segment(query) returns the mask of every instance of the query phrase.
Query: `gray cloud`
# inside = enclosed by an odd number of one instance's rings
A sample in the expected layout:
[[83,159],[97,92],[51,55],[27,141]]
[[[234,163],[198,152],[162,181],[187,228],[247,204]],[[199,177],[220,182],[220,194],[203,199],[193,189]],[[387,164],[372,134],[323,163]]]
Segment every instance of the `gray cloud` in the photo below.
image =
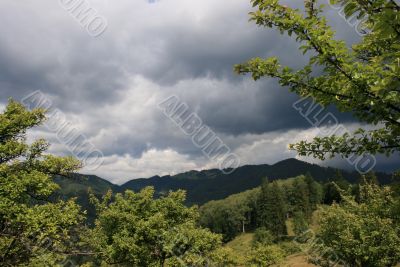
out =
[[[284,63],[296,68],[306,63],[293,39],[282,35],[275,31],[259,28],[248,21],[248,12],[252,9],[248,1],[231,0],[228,5],[224,0],[163,0],[155,2],[122,0],[115,3],[110,0],[89,1],[108,21],[108,27],[105,33],[96,39],[92,37],[55,1],[46,0],[35,2],[5,0],[0,3],[0,98],[0,105],[4,105],[9,97],[20,99],[31,92],[40,89],[53,101],[55,107],[60,108],[74,125],[102,150],[109,163],[97,173],[119,181],[117,177],[142,177],[149,174],[159,174],[212,165],[180,130],[167,119],[157,108],[158,102],[171,95],[177,95],[234,149],[238,150],[274,140],[274,136],[295,131],[306,131],[311,126],[291,107],[297,97],[278,85],[274,79],[265,79],[255,82],[246,77],[235,76],[232,71],[234,65],[255,56],[267,57],[278,55]],[[266,148],[265,153],[242,152],[243,162],[258,163],[286,158],[286,152],[278,153],[282,146],[278,146],[275,150]],[[328,10],[327,14],[340,37],[352,42],[359,37],[334,10]],[[64,146],[59,145],[54,137],[43,129],[38,129],[33,136],[44,135],[54,143],[52,150],[59,154],[68,153]],[[342,123],[353,122],[351,115],[338,113],[332,109]],[[119,175],[112,175],[113,170]]]

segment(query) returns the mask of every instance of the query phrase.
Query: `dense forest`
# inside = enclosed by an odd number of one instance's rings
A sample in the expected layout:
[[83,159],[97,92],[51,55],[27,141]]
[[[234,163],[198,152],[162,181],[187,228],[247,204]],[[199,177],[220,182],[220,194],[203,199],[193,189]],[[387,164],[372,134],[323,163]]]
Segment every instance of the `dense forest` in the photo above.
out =
[[[232,239],[240,233],[248,231],[253,231],[259,228],[268,229],[275,237],[287,236],[286,224],[286,220],[290,218],[295,218],[295,228],[300,230],[296,233],[300,233],[308,228],[305,222],[310,221],[313,213],[322,202],[324,194],[322,185],[314,180],[310,175],[287,179],[270,182],[266,179],[260,187],[238,194],[233,195],[223,200],[209,202],[200,207],[200,224],[210,229],[214,232],[223,234],[224,240],[228,241]],[[327,182],[327,186],[334,182]]]

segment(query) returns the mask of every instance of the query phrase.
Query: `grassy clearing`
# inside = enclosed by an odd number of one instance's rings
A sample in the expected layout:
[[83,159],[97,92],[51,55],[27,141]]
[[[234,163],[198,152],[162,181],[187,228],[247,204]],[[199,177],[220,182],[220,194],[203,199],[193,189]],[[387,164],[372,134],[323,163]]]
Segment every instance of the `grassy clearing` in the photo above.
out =
[[[250,254],[252,243],[252,241],[254,234],[250,233],[245,233],[238,236],[233,240],[227,243],[226,246],[230,248],[234,251],[236,256],[239,264],[238,266],[250,266],[246,262],[246,257]],[[317,266],[309,263],[308,264],[307,256],[303,254],[294,254],[296,255],[291,255],[286,258],[285,261],[276,266],[289,267],[312,267]]]

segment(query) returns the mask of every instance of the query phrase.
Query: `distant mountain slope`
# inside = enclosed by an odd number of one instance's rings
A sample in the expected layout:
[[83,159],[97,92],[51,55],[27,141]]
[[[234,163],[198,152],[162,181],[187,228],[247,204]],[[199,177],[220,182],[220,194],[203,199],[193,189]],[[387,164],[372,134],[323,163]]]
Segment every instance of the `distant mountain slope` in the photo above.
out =
[[[154,186],[158,196],[165,194],[171,190],[183,189],[187,191],[187,204],[203,204],[208,201],[222,199],[234,194],[242,192],[256,187],[260,185],[263,178],[267,177],[271,180],[288,178],[297,176],[309,172],[317,181],[325,181],[335,176],[337,169],[323,167],[294,159],[288,159],[272,165],[248,165],[237,168],[233,173],[227,175],[217,169],[198,171],[191,171],[171,176],[156,176],[145,179],[134,179],[120,186],[111,183],[95,175],[88,175],[76,174],[72,178],[56,177],[55,181],[59,184],[61,188],[57,194],[63,198],[77,197],[77,201],[84,209],[88,210],[89,217],[93,216],[94,210],[89,204],[88,193],[88,188],[91,188],[94,193],[99,196],[104,195],[110,188],[114,192],[120,192],[128,189],[137,191],[147,186]],[[356,182],[360,176],[357,172],[350,172],[342,171],[343,176],[351,182]],[[376,173],[381,183],[386,183],[390,182],[390,174]]]
[[73,197],[77,197],[77,202],[85,211],[86,209],[89,221],[92,222],[95,216],[95,210],[93,206],[89,202],[89,196],[88,191],[90,187],[94,195],[99,197],[103,195],[110,189],[114,192],[118,192],[121,188],[117,185],[115,185],[99,177],[94,175],[89,175],[75,174],[70,177],[57,176],[53,179],[60,186],[60,190],[55,194],[55,197],[60,197],[63,199],[68,199]]
[[63,195],[69,196],[74,195],[78,192],[85,192],[88,190],[89,186],[95,194],[102,194],[106,192],[106,191],[110,189],[114,191],[119,191],[120,186],[113,184],[106,180],[94,175],[75,174],[68,178],[67,177],[59,176],[55,177],[54,180],[57,184],[59,184],[62,189]]
[[[146,179],[137,179],[129,181],[121,186],[123,190],[130,189],[136,191],[147,186],[154,186],[157,193],[161,195],[171,190],[183,189],[187,191],[187,204],[202,204],[211,200],[222,199],[230,195],[254,188],[260,185],[264,177],[268,177],[271,180],[288,178],[304,174],[308,172],[318,181],[325,181],[335,176],[337,169],[323,167],[294,159],[287,159],[272,165],[248,165],[237,168],[233,173],[227,175],[219,170],[192,171],[172,176],[157,176]],[[357,172],[350,172],[342,171],[343,176],[351,182],[356,182],[360,176]],[[390,175],[382,173],[377,174],[382,183],[386,183],[390,181]]]

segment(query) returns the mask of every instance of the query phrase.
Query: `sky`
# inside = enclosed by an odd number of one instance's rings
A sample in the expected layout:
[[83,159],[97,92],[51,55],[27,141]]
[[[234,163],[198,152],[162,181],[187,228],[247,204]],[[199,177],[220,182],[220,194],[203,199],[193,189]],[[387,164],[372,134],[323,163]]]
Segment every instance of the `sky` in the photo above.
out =
[[[299,45],[293,39],[274,30],[261,28],[248,21],[252,8],[248,0],[79,0],[52,0],[30,1],[1,0],[0,8],[0,108],[4,108],[9,97],[19,101],[40,94],[63,119],[69,128],[80,134],[102,160],[95,168],[84,167],[80,172],[96,174],[114,183],[122,183],[131,179],[178,173],[194,169],[198,170],[218,167],[215,160],[209,159],[192,141],[159,107],[159,103],[172,96],[176,97],[201,119],[203,125],[208,127],[240,160],[240,164],[271,164],[297,155],[288,149],[288,143],[311,138],[320,132],[292,106],[299,98],[287,89],[280,87],[276,80],[265,78],[255,82],[249,76],[238,76],[233,71],[233,66],[254,57],[278,56],[285,65],[298,68],[306,63],[306,59],[298,49]],[[52,143],[49,152],[59,155],[74,155],[74,150],[55,128],[43,126],[29,131],[29,139],[46,138]],[[337,32],[337,38],[345,40],[350,44],[360,39],[359,34],[333,8],[326,6],[326,13],[329,22]],[[361,125],[348,114],[341,114],[330,107],[325,113],[332,112],[340,124],[349,129],[355,129]],[[379,155],[376,170],[392,171],[399,157],[387,158]],[[303,160],[350,169],[355,168],[345,160],[322,162],[309,158],[298,158]],[[90,16],[81,22],[72,6],[81,2],[82,6],[90,9]],[[298,0],[288,4],[300,6],[304,1]]]

